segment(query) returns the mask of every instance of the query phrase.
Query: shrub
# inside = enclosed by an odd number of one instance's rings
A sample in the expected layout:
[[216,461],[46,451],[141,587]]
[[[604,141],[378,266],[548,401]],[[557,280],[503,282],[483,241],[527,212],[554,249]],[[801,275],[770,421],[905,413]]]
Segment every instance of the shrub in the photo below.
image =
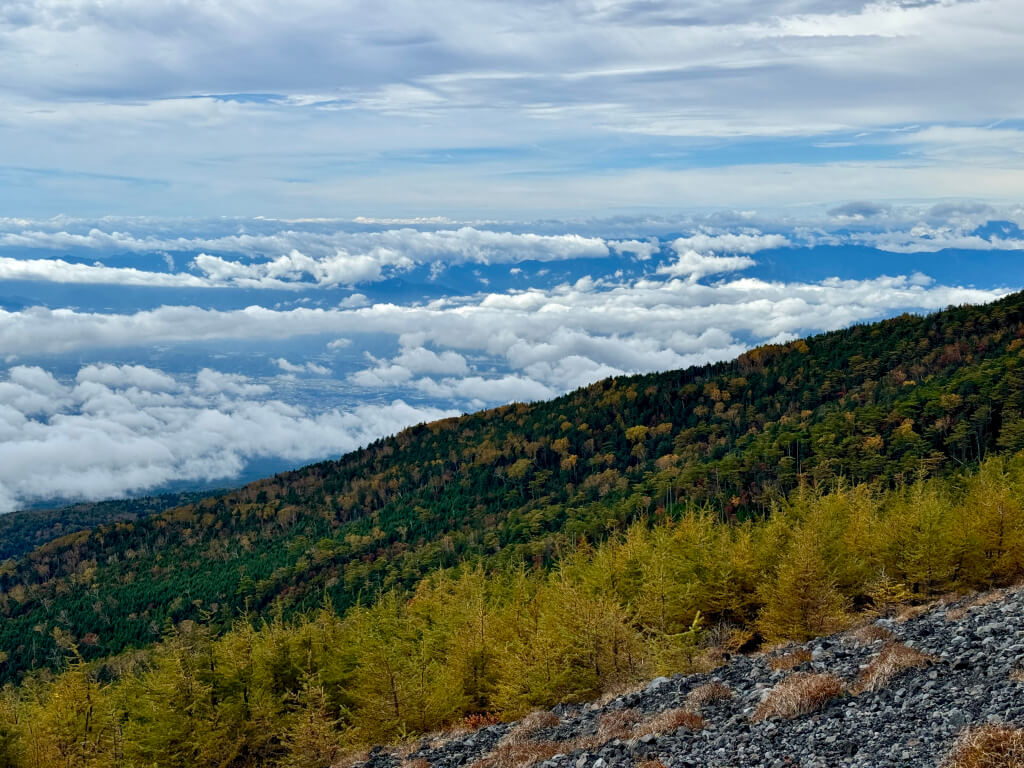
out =
[[701,685],[691,690],[686,697],[686,702],[689,707],[693,709],[697,709],[706,704],[715,701],[732,699],[733,695],[732,690],[726,685],[720,682],[715,681]]
[[464,727],[472,731],[500,723],[501,721],[500,717],[494,713],[475,713],[466,716],[463,720]]
[[976,728],[968,729],[960,738],[942,768],[1020,768],[1024,763],[1024,729],[1000,725],[986,725]]
[[901,672],[911,668],[920,668],[930,663],[933,659],[917,650],[899,643],[890,643],[884,647],[880,653],[875,656],[860,674],[852,690],[855,695],[867,691],[873,691],[883,687],[893,678]]
[[764,699],[757,707],[751,719],[755,722],[770,718],[791,718],[813,712],[819,709],[843,690],[843,682],[838,677],[828,674],[794,673],[781,681],[768,692]]

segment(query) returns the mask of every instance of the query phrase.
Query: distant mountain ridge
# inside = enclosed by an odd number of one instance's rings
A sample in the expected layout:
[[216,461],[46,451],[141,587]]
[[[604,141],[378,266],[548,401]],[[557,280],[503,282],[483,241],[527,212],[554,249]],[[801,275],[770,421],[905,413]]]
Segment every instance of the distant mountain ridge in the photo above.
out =
[[0,566],[0,650],[10,656],[2,674],[9,677],[53,659],[53,629],[79,640],[85,658],[101,657],[160,638],[168,622],[193,619],[224,628],[242,610],[261,612],[277,604],[285,613],[317,606],[326,598],[343,608],[388,586],[409,586],[425,573],[469,559],[543,566],[582,539],[601,539],[641,516],[674,515],[685,504],[707,504],[729,519],[764,514],[775,499],[803,482],[822,484],[838,478],[893,484],[970,464],[992,452],[1024,449],[1024,293],[985,306],[957,307],[924,317],[911,315],[752,350],[732,362],[602,381],[551,401],[507,406],[411,428],[336,460],[316,464],[135,521],[120,521],[63,536]]

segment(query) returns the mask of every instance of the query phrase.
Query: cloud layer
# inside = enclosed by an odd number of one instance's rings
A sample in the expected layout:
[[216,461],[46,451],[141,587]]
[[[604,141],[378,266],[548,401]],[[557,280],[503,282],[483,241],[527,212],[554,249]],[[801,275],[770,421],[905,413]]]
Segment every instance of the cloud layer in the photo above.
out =
[[[751,211],[561,222],[415,222],[235,220],[231,222],[0,220],[0,358],[7,368],[0,381],[0,510],[45,498],[98,498],[214,479],[228,484],[258,458],[294,463],[334,456],[414,422],[508,402],[546,399],[609,376],[671,369],[732,358],[750,347],[898,314],[990,301],[1024,284],[1013,258],[1024,245],[1024,209],[971,203],[912,206],[860,201],[773,219]],[[944,257],[893,256],[945,249],[956,268],[930,276]],[[980,252],[1007,266],[984,272],[968,256]]]
[[276,457],[297,462],[336,456],[409,425],[438,418],[451,413],[440,409],[410,406],[398,399],[386,405],[364,405],[345,411],[333,409],[314,412],[270,397],[270,388],[240,376],[204,369],[192,378],[175,377],[144,366],[89,365],[81,368],[73,382],[62,383],[41,367],[15,366],[0,383],[0,511],[9,511],[34,500],[104,498],[150,490],[174,481],[229,481],[254,458]]

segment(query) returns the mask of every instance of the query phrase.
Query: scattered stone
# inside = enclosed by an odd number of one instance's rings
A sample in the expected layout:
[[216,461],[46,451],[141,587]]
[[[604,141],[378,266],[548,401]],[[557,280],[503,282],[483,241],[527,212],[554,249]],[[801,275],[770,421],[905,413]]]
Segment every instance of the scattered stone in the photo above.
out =
[[[498,724],[444,743],[428,742],[403,758],[376,747],[360,768],[400,768],[414,764],[450,768],[627,768],[638,765],[683,768],[936,768],[966,735],[1024,728],[1024,674],[1014,674],[1024,669],[1024,590],[1005,590],[995,599],[974,597],[952,605],[941,605],[902,621],[883,619],[846,635],[818,639],[786,652],[810,659],[795,674],[819,674],[839,677],[846,690],[822,701],[820,709],[788,719],[750,720],[764,699],[791,671],[772,668],[779,656],[733,656],[711,674],[654,678],[643,690],[600,705],[560,705],[542,719],[545,725],[530,736],[538,745],[537,757],[523,749],[521,762],[482,761],[491,756],[516,724]],[[704,721],[703,729],[675,726],[658,734],[642,731],[642,724],[685,706]],[[864,672],[892,660],[895,648],[903,658],[866,686]],[[617,716],[624,723],[614,738],[599,726]]]

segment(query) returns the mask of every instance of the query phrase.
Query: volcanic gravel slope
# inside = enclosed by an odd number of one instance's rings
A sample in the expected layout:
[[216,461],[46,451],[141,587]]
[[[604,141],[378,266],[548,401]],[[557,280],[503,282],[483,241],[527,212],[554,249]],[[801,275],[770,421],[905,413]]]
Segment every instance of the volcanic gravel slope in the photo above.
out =
[[[905,766],[939,766],[965,728],[995,723],[1024,728],[1024,589],[1017,588],[934,606],[920,615],[904,620],[882,618],[867,627],[761,655],[736,656],[711,673],[656,679],[639,692],[622,695],[605,704],[561,705],[516,723],[494,725],[470,734],[445,739],[424,739],[400,757],[380,747],[372,750],[364,768],[412,768],[470,766],[479,762],[478,768],[607,768],[659,761],[669,768],[716,766],[735,768],[799,766],[810,768]],[[819,709],[790,717],[765,714],[766,704],[779,699],[769,691],[786,679],[804,691],[782,703],[811,709],[822,698]],[[891,662],[871,681],[864,677]]]

